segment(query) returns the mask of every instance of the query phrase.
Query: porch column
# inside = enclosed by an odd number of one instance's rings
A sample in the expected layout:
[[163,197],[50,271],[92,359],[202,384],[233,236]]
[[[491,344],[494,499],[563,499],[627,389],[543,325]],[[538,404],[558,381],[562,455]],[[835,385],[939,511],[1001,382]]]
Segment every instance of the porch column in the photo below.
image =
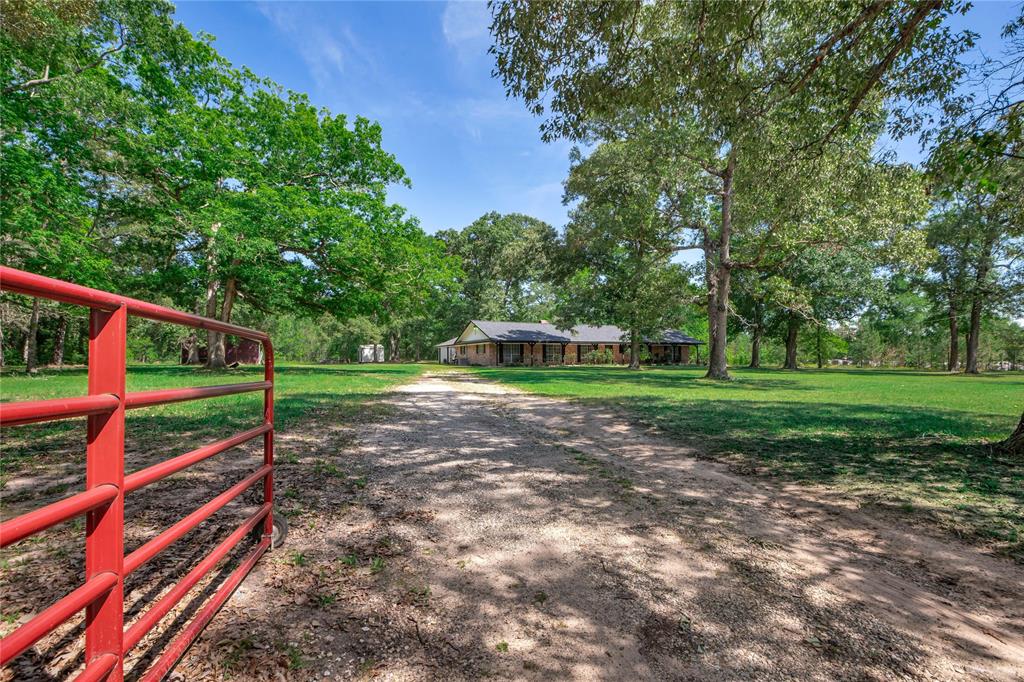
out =
[[561,343],[561,364],[563,365],[567,364],[566,359],[567,348],[568,344],[566,343]]

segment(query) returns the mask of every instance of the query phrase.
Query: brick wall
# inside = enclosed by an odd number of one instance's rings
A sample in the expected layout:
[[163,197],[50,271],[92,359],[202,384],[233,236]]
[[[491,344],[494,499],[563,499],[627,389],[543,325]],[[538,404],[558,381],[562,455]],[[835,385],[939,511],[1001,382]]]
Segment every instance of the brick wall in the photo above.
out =
[[[466,348],[466,354],[455,356],[466,361],[471,365],[490,366],[497,366],[497,348],[495,343],[484,343],[480,344],[469,344]],[[522,364],[529,366],[541,366],[545,365],[543,352],[544,344],[538,342],[533,345],[532,352],[529,344],[525,343],[522,346]],[[629,349],[628,344],[613,343],[611,344],[596,344],[597,350],[610,349],[612,354],[614,364],[624,364],[628,363]],[[565,348],[561,363],[546,363],[549,364],[583,364],[578,355],[578,344],[568,344]],[[691,350],[690,346],[683,346],[681,362],[685,364],[690,362]],[[671,357],[671,350],[667,347],[662,350],[666,359]],[[512,344],[504,344],[506,349]],[[619,348],[624,348],[626,352],[621,352]]]
[[491,343],[479,343],[457,347],[457,350],[465,349],[465,355],[460,352],[455,356],[460,361],[468,362],[469,365],[492,366],[496,364],[496,353],[495,344]]

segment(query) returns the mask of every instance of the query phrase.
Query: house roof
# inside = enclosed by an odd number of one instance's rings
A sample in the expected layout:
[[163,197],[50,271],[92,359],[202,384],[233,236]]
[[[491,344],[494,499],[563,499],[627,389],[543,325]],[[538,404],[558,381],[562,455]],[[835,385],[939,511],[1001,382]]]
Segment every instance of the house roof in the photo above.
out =
[[[562,330],[552,323],[539,323],[471,320],[472,324],[493,341],[508,342],[588,343],[621,343],[628,334],[614,325],[577,325],[570,330]],[[700,345],[704,343],[677,330],[667,330],[655,338],[645,338],[644,342]],[[447,344],[453,343],[457,338]]]
[[454,337],[450,339],[441,343],[435,345],[435,347],[440,347],[453,346],[458,337]]

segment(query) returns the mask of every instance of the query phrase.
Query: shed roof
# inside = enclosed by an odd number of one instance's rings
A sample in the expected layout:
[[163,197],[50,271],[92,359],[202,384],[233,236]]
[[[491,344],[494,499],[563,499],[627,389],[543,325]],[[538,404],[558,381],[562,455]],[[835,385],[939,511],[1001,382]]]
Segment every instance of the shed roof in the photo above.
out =
[[[611,325],[577,325],[569,330],[561,330],[554,324],[543,322],[539,323],[472,320],[471,323],[492,340],[503,342],[589,343],[620,343],[627,337],[627,333],[618,327]],[[643,340],[650,343],[666,343],[690,345],[700,345],[704,343],[677,330],[667,330],[658,336]],[[457,341],[459,337],[445,344],[449,344]]]
[[440,347],[453,346],[458,337],[454,337],[450,339],[441,343],[435,345],[435,347]]

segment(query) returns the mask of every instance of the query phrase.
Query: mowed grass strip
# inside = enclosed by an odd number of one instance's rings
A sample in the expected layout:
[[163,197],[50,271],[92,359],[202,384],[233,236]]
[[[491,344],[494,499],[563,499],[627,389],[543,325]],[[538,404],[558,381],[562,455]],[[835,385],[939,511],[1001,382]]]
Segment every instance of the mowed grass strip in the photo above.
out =
[[[412,380],[423,371],[424,365],[284,365],[276,366],[275,401],[275,427],[282,434],[305,420],[322,420],[324,429],[360,418],[371,398],[398,384]],[[262,423],[263,395],[261,391],[133,410],[127,413],[126,450],[166,447],[168,457],[209,442],[229,436]],[[0,457],[0,484],[29,467],[44,467],[53,462],[84,459],[85,418],[5,428]],[[127,390],[139,391],[256,381],[263,380],[263,367],[247,367],[215,372],[193,367],[170,365],[137,365],[128,367]],[[34,376],[8,371],[0,375],[0,398],[4,401],[38,400],[83,395],[87,393],[87,372],[83,367],[58,370],[45,370]]]
[[554,367],[550,368],[473,368],[483,376],[541,395],[570,398],[602,406],[616,406],[624,413],[656,426],[713,459],[728,462],[736,471],[778,477],[787,481],[825,485],[857,498],[862,504],[885,506],[918,521],[933,523],[962,536],[983,541],[1024,562],[1024,462],[996,454],[986,444],[1010,434],[1024,408],[1024,373],[1003,373],[972,377],[903,370],[731,370],[736,378],[728,383],[702,379],[704,371],[696,368],[648,368],[636,373],[620,367]]

